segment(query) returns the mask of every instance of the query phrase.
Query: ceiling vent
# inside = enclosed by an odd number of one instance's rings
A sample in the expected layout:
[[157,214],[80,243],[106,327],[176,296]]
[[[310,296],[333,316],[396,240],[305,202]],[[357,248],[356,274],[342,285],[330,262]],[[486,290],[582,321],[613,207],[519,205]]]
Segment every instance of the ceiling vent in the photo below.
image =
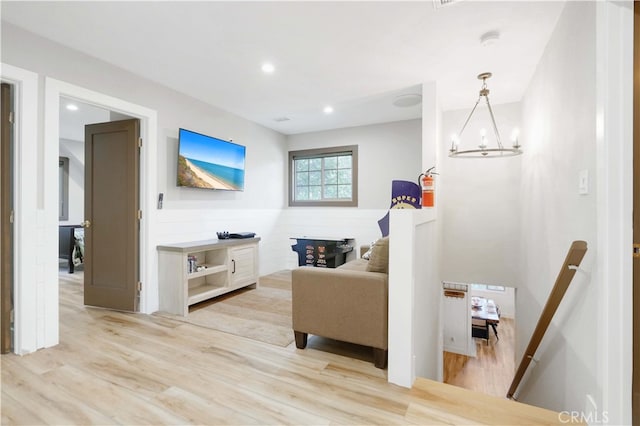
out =
[[393,102],[393,105],[397,107],[409,107],[417,105],[422,102],[422,96],[419,94],[403,94],[396,97]]
[[290,118],[286,117],[279,117],[274,119],[275,122],[283,122],[290,121]]
[[456,3],[458,3],[463,0],[433,0],[434,8],[437,9],[452,5]]

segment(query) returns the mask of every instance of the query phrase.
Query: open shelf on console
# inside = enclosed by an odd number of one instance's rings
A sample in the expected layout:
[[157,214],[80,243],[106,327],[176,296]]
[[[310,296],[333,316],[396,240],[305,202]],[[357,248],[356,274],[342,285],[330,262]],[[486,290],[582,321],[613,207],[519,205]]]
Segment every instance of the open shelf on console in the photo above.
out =
[[196,278],[227,271],[228,269],[227,265],[215,265],[203,264],[197,266],[201,266],[205,267],[205,269],[191,273],[187,273],[187,278],[190,279]]
[[[226,293],[245,286],[258,285],[258,243],[261,238],[249,238],[233,240],[212,240],[178,243],[158,246],[159,258],[160,310],[167,312],[185,316],[189,315],[189,306]],[[200,271],[188,272],[198,267],[203,267]]]

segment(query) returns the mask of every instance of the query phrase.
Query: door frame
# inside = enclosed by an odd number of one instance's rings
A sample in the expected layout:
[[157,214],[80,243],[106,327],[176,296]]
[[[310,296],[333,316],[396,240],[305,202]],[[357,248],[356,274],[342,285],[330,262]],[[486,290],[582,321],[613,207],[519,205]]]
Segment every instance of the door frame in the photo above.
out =
[[38,314],[38,285],[36,277],[37,249],[37,222],[38,179],[33,179],[34,159],[38,158],[38,75],[30,71],[10,65],[2,63],[0,71],[2,81],[11,84],[14,90],[13,94],[15,122],[13,130],[14,142],[14,183],[14,243],[13,247],[14,293],[14,352],[20,354],[32,352],[43,346],[42,335],[38,332],[43,324],[43,316]]
[[143,142],[140,154],[140,207],[142,211],[140,234],[140,279],[143,284],[140,296],[140,313],[151,313],[157,310],[158,298],[156,264],[155,242],[154,238],[156,226],[155,200],[157,189],[157,111],[120,99],[52,78],[45,77],[44,109],[44,128],[43,167],[44,181],[43,220],[44,252],[43,256],[44,278],[44,286],[39,302],[45,305],[45,347],[56,345],[59,341],[58,256],[58,191],[57,182],[59,147],[59,109],[61,96],[73,99],[127,115],[140,119],[140,132]]
[[1,106],[2,104],[1,118],[0,169],[0,232],[0,281],[1,285],[0,294],[0,354],[9,353],[13,348],[12,326],[13,298],[13,226],[12,222],[14,190],[13,185],[13,134],[12,130],[13,100],[14,86],[7,82],[1,82],[0,86]]

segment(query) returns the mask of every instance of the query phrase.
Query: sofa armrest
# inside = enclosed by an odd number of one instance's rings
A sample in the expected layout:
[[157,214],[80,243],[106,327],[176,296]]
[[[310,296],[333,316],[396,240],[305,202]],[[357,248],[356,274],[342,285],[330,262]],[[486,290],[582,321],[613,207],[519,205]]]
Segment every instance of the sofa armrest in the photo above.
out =
[[302,267],[292,271],[292,313],[293,329],[299,332],[308,333],[387,350],[388,308],[388,274],[381,273],[336,269]]

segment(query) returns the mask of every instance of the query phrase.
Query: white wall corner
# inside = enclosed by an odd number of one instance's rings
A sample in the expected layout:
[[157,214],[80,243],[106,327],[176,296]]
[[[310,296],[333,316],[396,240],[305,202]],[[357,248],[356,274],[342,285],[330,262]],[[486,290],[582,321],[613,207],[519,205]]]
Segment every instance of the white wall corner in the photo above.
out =
[[[438,352],[442,352],[442,343],[425,344],[425,340],[433,343],[433,334],[440,335],[440,297],[431,298],[431,307],[420,305],[420,315],[416,315],[415,296],[423,294],[422,287],[436,288],[438,296],[440,292],[439,282],[433,282],[433,275],[426,276],[420,273],[424,267],[437,271],[437,257],[434,255],[426,259],[418,257],[417,244],[428,248],[432,255],[436,240],[435,229],[435,209],[396,209],[390,210],[389,243],[389,316],[388,340],[389,350],[388,381],[406,387],[411,387],[416,377],[417,371],[424,377],[434,380],[438,379],[437,365],[426,369],[421,360],[428,359],[437,364]],[[429,223],[433,228],[433,233],[422,232],[419,228]],[[428,322],[428,330],[423,330],[424,322]],[[422,353],[427,345],[431,353]],[[422,352],[415,352],[418,347]]]
[[597,335],[598,347],[598,381],[602,391],[602,401],[596,395],[595,402],[600,414],[607,413],[609,424],[631,424],[632,364],[632,311],[632,259],[630,253],[633,241],[632,218],[633,188],[633,58],[633,2],[615,2],[607,1],[596,3],[596,130],[597,164],[596,184],[597,188],[597,249],[596,269],[600,292],[599,296],[600,304]]

